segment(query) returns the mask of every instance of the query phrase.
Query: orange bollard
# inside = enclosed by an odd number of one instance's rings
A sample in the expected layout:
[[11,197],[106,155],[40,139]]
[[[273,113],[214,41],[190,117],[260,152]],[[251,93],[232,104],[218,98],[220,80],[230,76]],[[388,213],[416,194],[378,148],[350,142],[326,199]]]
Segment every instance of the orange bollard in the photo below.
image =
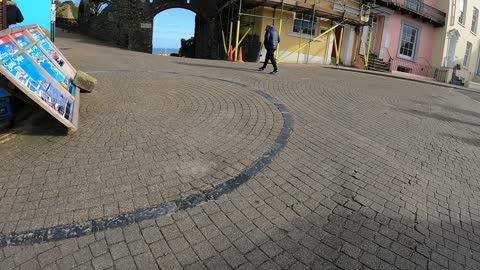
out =
[[237,62],[242,63],[244,63],[243,58],[243,54],[242,47],[240,47],[239,51],[238,58]]
[[227,58],[227,61],[233,61],[233,51],[231,46],[230,46]]

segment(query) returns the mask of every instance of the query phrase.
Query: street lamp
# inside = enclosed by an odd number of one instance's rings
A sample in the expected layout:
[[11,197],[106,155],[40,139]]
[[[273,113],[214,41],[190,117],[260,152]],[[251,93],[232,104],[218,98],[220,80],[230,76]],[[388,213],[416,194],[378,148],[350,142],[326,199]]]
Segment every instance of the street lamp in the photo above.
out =
[[52,0],[51,11],[51,25],[50,38],[53,43],[55,40],[55,30],[56,12],[56,7],[55,0]]

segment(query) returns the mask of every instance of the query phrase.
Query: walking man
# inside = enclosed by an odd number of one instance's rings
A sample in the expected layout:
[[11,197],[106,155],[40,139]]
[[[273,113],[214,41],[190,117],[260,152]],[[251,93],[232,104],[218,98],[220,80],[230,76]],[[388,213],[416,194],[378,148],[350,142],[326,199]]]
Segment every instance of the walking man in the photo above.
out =
[[273,25],[267,25],[266,30],[265,28],[264,46],[267,51],[264,62],[263,66],[258,70],[263,71],[264,71],[267,66],[269,60],[271,61],[274,69],[270,74],[275,74],[278,72],[277,65],[275,58],[275,52],[279,43],[280,43],[280,39],[278,31],[275,29]]

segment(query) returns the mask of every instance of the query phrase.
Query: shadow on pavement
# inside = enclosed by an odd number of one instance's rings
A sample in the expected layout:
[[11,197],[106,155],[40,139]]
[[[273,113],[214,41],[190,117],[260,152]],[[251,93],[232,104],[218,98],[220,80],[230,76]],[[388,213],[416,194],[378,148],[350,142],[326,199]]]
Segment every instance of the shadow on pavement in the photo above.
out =
[[21,121],[17,123],[14,127],[14,131],[19,132],[23,135],[38,136],[64,136],[68,135],[68,129],[60,123],[53,117],[41,109],[35,106],[32,111],[28,118]]
[[207,67],[212,68],[216,68],[234,70],[238,70],[255,73],[262,73],[255,69],[249,68],[240,68],[224,66],[214,65],[201,64],[193,63],[173,62],[176,64],[190,66]]
[[399,111],[402,111],[407,113],[430,118],[442,121],[449,122],[454,122],[475,126],[480,126],[480,124],[465,121],[457,119],[452,117],[446,116],[436,113],[432,113],[411,109],[399,109]]
[[412,100],[414,103],[425,106],[432,106],[439,107],[445,110],[461,114],[468,116],[477,117],[475,118],[480,118],[480,113],[474,111],[461,109],[456,107],[449,106],[432,103],[429,103],[421,101],[416,100]]
[[459,142],[461,142],[465,144],[477,147],[480,147],[480,139],[463,137],[450,134],[444,133],[440,133],[441,136],[443,136],[454,139]]

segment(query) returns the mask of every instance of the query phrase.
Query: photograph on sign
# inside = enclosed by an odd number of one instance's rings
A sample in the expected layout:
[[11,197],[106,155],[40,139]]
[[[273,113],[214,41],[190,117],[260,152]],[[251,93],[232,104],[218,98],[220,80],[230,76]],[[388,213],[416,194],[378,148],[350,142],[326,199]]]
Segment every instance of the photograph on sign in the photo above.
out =
[[77,88],[72,82],[73,81],[69,81],[68,83],[67,90],[72,96],[75,96],[75,92]]
[[29,32],[33,37],[39,44],[48,54],[51,58],[53,58],[64,71],[64,73],[73,77],[74,76],[76,72],[73,70],[67,65],[66,66],[66,61],[62,58],[61,54],[51,45],[50,44],[42,34],[39,29],[31,29]]
[[8,73],[27,89],[34,93],[37,98],[36,102],[42,102],[52,108],[58,114],[72,123],[73,109],[73,102],[52,85],[49,81],[24,54],[20,54],[8,60],[3,66]]
[[8,37],[4,37],[0,38],[0,61],[3,62],[7,60],[13,56],[13,55],[19,51],[19,50],[16,45],[14,45]]
[[27,36],[27,32],[26,31],[22,31],[20,32],[14,33],[11,35],[16,42],[17,42],[21,49],[22,49],[30,45],[33,41]]
[[66,89],[68,89],[67,87],[69,82],[66,77],[48,58],[35,44],[34,46],[33,46],[27,50],[27,54],[35,61],[53,78],[61,85]]

